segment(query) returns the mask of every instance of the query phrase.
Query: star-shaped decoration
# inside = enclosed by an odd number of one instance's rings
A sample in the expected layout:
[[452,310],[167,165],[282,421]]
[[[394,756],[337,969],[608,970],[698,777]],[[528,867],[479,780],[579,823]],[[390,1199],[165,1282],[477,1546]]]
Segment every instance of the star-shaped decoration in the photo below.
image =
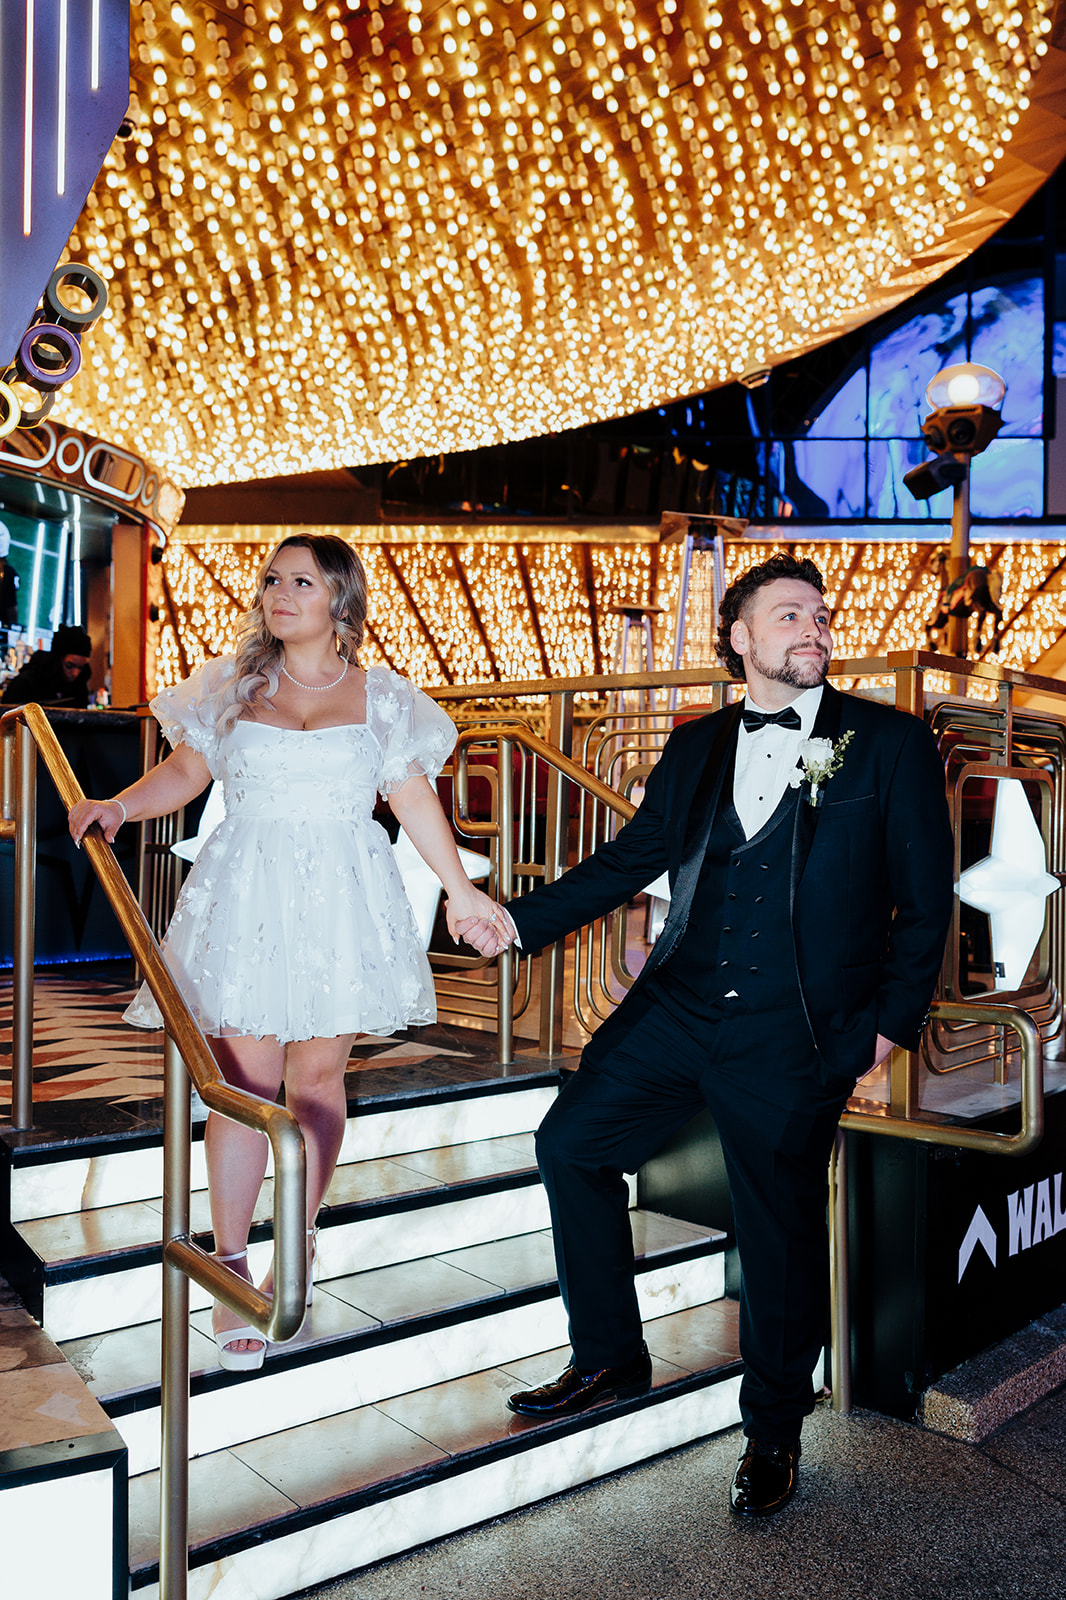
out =
[[1020,779],[998,779],[990,854],[961,873],[956,889],[963,902],[989,915],[996,992],[1015,992],[1021,985],[1043,930],[1046,913],[1045,898],[1060,887],[1058,879],[1047,872],[1045,845]]

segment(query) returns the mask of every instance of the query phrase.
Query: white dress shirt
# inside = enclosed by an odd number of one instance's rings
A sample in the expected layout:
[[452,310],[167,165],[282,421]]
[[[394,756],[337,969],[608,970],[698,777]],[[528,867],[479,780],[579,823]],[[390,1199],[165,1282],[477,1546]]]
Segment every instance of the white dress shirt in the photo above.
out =
[[[811,736],[823,692],[820,685],[801,692],[791,704],[801,720],[799,729],[770,724],[749,734],[742,725],[739,730],[733,785],[733,803],[747,838],[753,837],[773,815],[797,766],[800,744]],[[766,712],[749,693],[746,703],[752,710]]]
[[[739,728],[733,787],[733,802],[747,838],[753,837],[773,814],[797,765],[800,743],[811,736],[822,694],[821,685],[801,692],[791,704],[800,718],[800,728],[788,729],[774,723],[749,734],[741,724]],[[501,907],[504,929],[521,949],[521,941],[509,913]],[[749,694],[746,702],[753,710],[766,711]]]

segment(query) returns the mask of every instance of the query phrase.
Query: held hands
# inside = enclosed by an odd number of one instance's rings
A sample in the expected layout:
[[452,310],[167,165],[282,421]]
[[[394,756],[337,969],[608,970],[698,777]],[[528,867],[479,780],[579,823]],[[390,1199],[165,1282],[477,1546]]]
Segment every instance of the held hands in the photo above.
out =
[[469,893],[450,897],[445,908],[449,932],[458,944],[460,937],[471,945],[483,956],[491,958],[505,951],[515,939],[514,931],[507,913],[492,899],[471,885]]
[[117,801],[85,800],[78,803],[71,809],[68,819],[69,832],[76,846],[80,849],[82,840],[89,826],[95,822],[99,823],[105,839],[108,843],[113,843],[119,828],[126,819],[125,808]]
[[461,937],[484,957],[490,958],[500,955],[514,943],[515,935],[511,921],[507,913],[502,907],[496,906],[493,914],[486,918],[469,918],[459,922],[456,930]]

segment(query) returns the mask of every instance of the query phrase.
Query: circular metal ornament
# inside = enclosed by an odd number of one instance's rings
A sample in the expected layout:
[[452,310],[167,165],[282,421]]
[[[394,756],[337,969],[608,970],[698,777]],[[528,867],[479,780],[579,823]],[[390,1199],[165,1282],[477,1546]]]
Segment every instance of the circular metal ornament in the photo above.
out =
[[81,348],[77,336],[69,330],[52,323],[36,323],[23,336],[16,359],[16,364],[21,378],[39,391],[55,390],[75,376],[79,370],[82,362]]
[[[44,303],[55,325],[77,334],[83,334],[91,328],[106,308],[108,300],[108,292],[104,279],[93,269],[82,264],[64,263],[54,268],[45,291]],[[60,299],[59,289],[69,284],[92,296],[90,305],[82,310],[73,310]]]

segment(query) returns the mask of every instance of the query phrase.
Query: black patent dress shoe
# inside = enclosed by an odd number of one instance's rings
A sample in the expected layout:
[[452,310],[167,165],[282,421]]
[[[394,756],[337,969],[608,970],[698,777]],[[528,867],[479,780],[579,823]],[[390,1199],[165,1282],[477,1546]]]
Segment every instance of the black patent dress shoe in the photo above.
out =
[[628,1363],[583,1374],[572,1362],[556,1380],[539,1388],[512,1394],[507,1401],[508,1408],[519,1415],[536,1418],[547,1419],[576,1414],[604,1400],[628,1398],[647,1392],[651,1384],[652,1364],[646,1345],[642,1345],[640,1354]]
[[754,1516],[773,1514],[785,1505],[795,1491],[798,1477],[798,1466],[801,1450],[798,1442],[793,1446],[765,1444],[754,1440],[748,1440],[735,1472],[730,1492],[731,1509],[740,1514]]

